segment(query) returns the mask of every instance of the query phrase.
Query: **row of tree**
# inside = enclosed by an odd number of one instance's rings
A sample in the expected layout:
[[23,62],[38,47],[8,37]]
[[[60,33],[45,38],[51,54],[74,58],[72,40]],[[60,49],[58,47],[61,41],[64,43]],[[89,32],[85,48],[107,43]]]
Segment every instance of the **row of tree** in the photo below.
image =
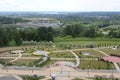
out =
[[88,37],[92,38],[99,37],[105,37],[103,36],[110,38],[120,38],[120,27],[113,29],[108,29],[109,31],[108,35],[103,34],[100,30],[100,28],[93,26],[89,27],[91,26],[87,26],[80,24],[70,24],[72,25],[67,25],[67,26],[63,28],[63,32],[64,36],[71,35],[69,36],[76,37]]
[[26,22],[28,20],[24,20],[20,18],[18,18],[8,17],[0,16],[0,23],[3,24],[15,24],[19,22]]
[[67,35],[71,35],[73,37],[87,37],[94,38],[97,34],[97,29],[94,27],[86,27],[83,25],[79,24],[76,24],[72,25],[68,25],[64,28],[63,32],[65,36]]
[[109,36],[113,38],[120,38],[120,27],[117,29],[112,30],[109,32]]
[[[79,24],[71,24],[73,25],[68,25],[62,28],[57,28],[47,27],[31,28],[21,28],[11,27],[7,26],[9,27],[0,28],[0,46],[6,46],[11,45],[15,44],[13,45],[18,45],[22,44],[22,41],[38,41],[36,42],[45,41],[54,41],[54,37],[61,36],[69,36],[67,35],[74,37],[72,38],[81,37],[85,37],[94,38],[103,36],[104,35],[100,32],[99,28],[92,26],[94,27],[83,26],[85,25]],[[116,29],[118,30],[111,30],[107,36],[107,37],[120,38],[120,28]]]
[[53,29],[51,27],[45,28],[47,27],[41,27],[37,29],[20,29],[12,28],[6,27],[8,28],[0,28],[0,46],[4,46],[15,45],[21,45],[22,43],[22,41],[39,41],[37,42],[42,41],[53,41]]

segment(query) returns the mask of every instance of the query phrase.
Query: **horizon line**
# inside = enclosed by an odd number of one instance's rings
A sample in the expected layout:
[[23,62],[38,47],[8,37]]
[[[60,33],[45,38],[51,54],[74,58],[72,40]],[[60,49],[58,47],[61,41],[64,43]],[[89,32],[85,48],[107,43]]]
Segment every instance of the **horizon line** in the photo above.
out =
[[1,12],[76,12],[74,13],[79,12],[120,12],[120,11],[109,11],[105,10],[107,11],[0,11]]

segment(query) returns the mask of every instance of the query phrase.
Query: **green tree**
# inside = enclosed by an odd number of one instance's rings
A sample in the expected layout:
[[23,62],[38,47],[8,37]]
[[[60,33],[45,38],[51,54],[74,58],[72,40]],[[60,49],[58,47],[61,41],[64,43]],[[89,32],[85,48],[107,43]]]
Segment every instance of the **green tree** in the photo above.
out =
[[16,45],[20,46],[18,45],[21,45],[23,40],[22,39],[20,36],[19,32],[17,31],[16,30],[14,41],[15,39]]

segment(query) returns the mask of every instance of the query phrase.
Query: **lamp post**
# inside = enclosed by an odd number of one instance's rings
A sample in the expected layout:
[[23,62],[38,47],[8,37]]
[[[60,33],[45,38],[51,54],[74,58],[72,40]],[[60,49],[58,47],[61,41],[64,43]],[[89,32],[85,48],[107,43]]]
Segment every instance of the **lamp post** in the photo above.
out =
[[70,71],[68,71],[68,77],[70,77]]
[[113,75],[114,65],[111,67],[113,68],[112,71],[112,77]]
[[62,63],[61,65],[61,75],[62,73]]
[[6,72],[8,72],[7,66],[7,62],[5,63],[6,67]]
[[89,64],[88,67],[88,77],[90,77],[89,74]]
[[32,62],[32,67],[33,65],[32,70],[32,74],[33,72],[33,67],[34,67]]
[[52,73],[51,72],[52,72],[51,67],[52,69],[51,60],[50,62],[50,77]]
[[[51,65],[50,67],[50,77],[51,75]],[[51,63],[50,62],[50,64],[51,64]]]

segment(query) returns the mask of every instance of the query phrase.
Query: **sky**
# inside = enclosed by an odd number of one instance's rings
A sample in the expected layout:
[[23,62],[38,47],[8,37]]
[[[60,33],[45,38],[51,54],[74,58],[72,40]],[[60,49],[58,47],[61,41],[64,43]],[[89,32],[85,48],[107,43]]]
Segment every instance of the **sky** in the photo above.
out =
[[0,11],[82,11],[80,12],[89,11],[120,11],[120,0],[0,0]]

